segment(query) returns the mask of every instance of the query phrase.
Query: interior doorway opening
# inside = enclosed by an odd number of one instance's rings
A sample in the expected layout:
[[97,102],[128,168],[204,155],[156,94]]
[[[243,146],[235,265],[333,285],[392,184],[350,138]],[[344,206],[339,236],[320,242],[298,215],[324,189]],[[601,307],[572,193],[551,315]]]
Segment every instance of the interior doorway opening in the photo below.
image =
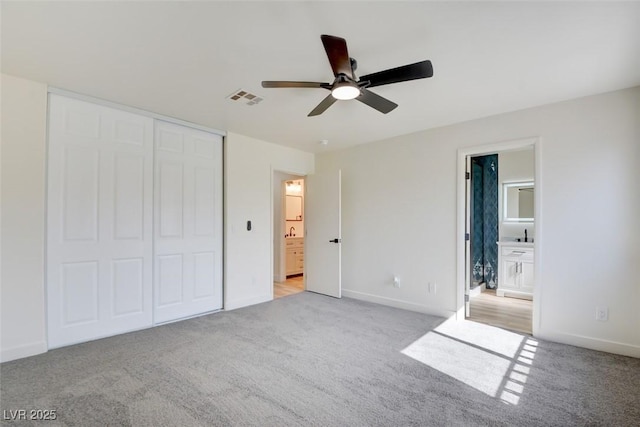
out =
[[[464,276],[463,285],[464,307],[463,318],[532,335],[534,331],[534,298],[535,290],[534,267],[535,237],[535,222],[540,220],[535,214],[535,201],[539,196],[534,192],[536,178],[535,149],[536,139],[492,145],[483,150],[479,147],[460,154],[459,158],[464,166],[464,201],[462,205],[464,224],[464,250],[459,260],[459,275],[461,266]],[[518,214],[518,193],[527,195],[520,204],[522,215]],[[514,191],[512,187],[517,187],[520,191]]]
[[304,270],[304,237],[305,233],[304,222],[305,218],[304,209],[305,181],[303,176],[289,174],[282,172],[274,171],[273,190],[273,203],[274,209],[273,222],[274,238],[273,257],[274,261],[273,298],[279,298],[305,291]]

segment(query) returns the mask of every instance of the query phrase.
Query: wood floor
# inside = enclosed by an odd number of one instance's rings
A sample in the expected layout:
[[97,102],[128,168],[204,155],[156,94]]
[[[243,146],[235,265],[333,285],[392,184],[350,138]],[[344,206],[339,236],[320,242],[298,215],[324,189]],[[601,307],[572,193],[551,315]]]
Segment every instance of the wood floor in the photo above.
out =
[[304,278],[303,274],[298,276],[293,276],[289,278],[284,282],[274,282],[274,298],[279,298],[295,294],[304,291]]
[[470,320],[519,332],[532,335],[532,301],[528,300],[506,297],[500,297],[496,296],[495,290],[486,290],[477,296],[471,297],[470,306]]

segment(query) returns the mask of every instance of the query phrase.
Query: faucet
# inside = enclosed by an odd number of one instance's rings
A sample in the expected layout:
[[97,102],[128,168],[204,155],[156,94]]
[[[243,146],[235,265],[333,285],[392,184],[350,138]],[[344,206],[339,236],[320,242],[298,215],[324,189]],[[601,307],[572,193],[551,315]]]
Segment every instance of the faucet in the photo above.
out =
[[289,236],[291,237],[295,236],[295,227],[291,226],[293,227],[290,227],[289,232]]

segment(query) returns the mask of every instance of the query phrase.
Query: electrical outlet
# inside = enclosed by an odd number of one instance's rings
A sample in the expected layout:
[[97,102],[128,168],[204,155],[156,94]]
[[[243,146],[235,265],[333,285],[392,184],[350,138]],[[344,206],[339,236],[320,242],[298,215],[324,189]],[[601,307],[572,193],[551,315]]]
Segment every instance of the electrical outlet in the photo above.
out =
[[396,288],[400,288],[400,278],[398,276],[394,276],[393,279],[393,286]]
[[430,294],[434,294],[436,293],[437,287],[436,283],[432,282],[429,282],[428,285],[428,293]]
[[608,321],[608,307],[596,307],[596,320],[599,321],[603,322]]

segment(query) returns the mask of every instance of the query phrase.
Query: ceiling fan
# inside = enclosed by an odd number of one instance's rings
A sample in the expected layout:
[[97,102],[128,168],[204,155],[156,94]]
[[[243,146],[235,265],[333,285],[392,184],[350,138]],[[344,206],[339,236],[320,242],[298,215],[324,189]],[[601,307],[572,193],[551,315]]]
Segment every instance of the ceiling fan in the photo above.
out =
[[427,60],[362,76],[358,79],[354,73],[357,67],[357,61],[349,56],[345,39],[329,35],[322,35],[321,39],[335,77],[333,83],[293,81],[262,81],[262,88],[321,88],[332,91],[329,95],[307,115],[316,116],[321,114],[338,100],[348,100],[355,99],[385,114],[395,109],[398,105],[391,101],[368,90],[372,87],[418,79],[433,77],[433,70],[431,62]]

